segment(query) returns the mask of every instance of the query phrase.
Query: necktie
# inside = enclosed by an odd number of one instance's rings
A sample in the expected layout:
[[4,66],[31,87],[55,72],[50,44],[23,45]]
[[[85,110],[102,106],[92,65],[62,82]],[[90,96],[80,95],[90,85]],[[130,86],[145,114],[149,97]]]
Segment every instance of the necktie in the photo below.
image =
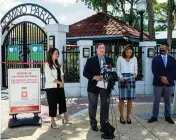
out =
[[166,68],[167,63],[166,60],[166,56],[163,56],[163,61]]
[[103,62],[104,64],[103,59],[103,58],[100,58],[100,67],[103,68]]

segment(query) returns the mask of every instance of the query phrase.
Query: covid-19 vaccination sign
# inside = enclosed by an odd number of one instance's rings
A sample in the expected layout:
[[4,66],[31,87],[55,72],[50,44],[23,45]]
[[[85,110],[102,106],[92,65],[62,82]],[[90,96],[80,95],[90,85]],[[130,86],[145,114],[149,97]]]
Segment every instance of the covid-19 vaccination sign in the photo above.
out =
[[41,112],[40,95],[40,69],[38,68],[33,68],[31,69],[9,69],[8,72],[8,78],[9,96],[10,111],[9,113],[10,115],[14,114],[23,113],[39,113]]
[[19,46],[17,45],[9,45],[8,48],[7,60],[10,61],[19,61]]
[[31,60],[34,61],[44,61],[44,48],[43,44],[32,44],[30,47],[31,56]]

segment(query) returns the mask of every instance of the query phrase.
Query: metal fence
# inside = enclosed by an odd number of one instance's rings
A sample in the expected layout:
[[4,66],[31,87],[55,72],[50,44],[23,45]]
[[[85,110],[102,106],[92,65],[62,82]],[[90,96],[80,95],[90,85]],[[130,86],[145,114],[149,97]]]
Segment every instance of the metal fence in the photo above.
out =
[[[176,46],[171,46],[173,47],[169,48],[169,52],[168,50],[169,54],[169,55],[173,56],[176,60]],[[160,45],[157,45],[155,48],[155,56],[159,55],[160,53]]]
[[[75,45],[68,45],[63,47],[63,66],[65,82],[79,82],[80,77],[79,66],[79,53],[80,55],[79,47]],[[125,43],[121,42],[114,41],[109,42],[101,42],[105,44],[106,50],[106,56],[107,56],[113,59],[114,65],[116,66],[117,59],[122,53],[125,46]],[[137,58],[138,62],[138,75],[137,80],[141,80],[143,76],[142,71],[142,48],[138,46],[137,42],[136,44],[132,44],[134,49],[134,54]],[[173,47],[169,49],[169,54],[176,58],[176,46],[173,46]],[[94,45],[92,46],[91,47],[91,56],[97,55],[96,54],[96,50],[95,46],[98,42],[94,42]],[[160,51],[159,52],[160,48],[158,45],[156,48],[155,46],[155,55],[159,55]]]
[[[114,65],[116,66],[117,59],[120,55],[121,56],[122,53],[125,46],[125,43],[121,42],[113,41],[115,42],[112,41],[108,42],[101,42],[105,44],[106,52],[106,56],[107,56],[113,59]],[[137,45],[139,44],[132,44],[134,48],[134,54],[137,58],[138,62],[138,75],[137,80],[141,80],[143,76],[142,73],[142,48]],[[91,48],[91,56],[97,55],[96,54],[96,50],[95,45],[98,43],[100,42],[95,42],[97,43],[93,46]]]
[[[44,75],[44,66],[43,62],[44,60],[45,62],[45,57],[47,49],[47,35],[41,27],[34,23],[25,21],[26,22],[21,22],[15,25],[11,28],[6,36],[2,46],[2,86],[4,87],[8,87],[8,69],[12,69],[29,68],[40,68],[41,70],[41,89],[44,89],[44,84],[45,80]],[[44,55],[43,61],[34,61],[31,58],[30,45],[32,45],[33,44],[43,44],[44,48],[43,56]],[[9,61],[8,58],[8,46],[10,45],[17,45],[19,50],[19,59],[18,61],[14,59],[14,61]]]
[[64,46],[63,49],[63,64],[64,78],[65,82],[79,82],[80,77],[79,64],[79,53],[80,55],[79,47],[75,45],[66,45],[68,46]]

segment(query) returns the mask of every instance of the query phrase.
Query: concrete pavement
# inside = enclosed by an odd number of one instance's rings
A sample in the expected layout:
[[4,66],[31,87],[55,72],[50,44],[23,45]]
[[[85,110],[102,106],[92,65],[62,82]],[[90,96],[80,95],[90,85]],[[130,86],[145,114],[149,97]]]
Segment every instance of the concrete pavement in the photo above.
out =
[[[8,104],[8,100],[1,100],[2,122],[2,133],[1,135],[2,139],[19,140],[23,139],[28,140],[101,140],[101,132],[94,132],[90,129],[87,108],[88,107],[87,98],[72,98],[67,100],[67,106],[70,120],[72,124],[62,125],[59,116],[57,119],[57,124],[61,127],[58,129],[51,129],[49,122],[47,101],[43,98],[41,108],[42,111],[40,115],[42,117],[43,123],[41,127],[28,126],[11,129],[7,128],[9,116],[8,111],[9,106]],[[152,96],[139,96],[133,105],[133,110],[131,118],[133,123],[131,125],[127,124],[123,125],[119,123],[119,113],[117,110],[117,102],[115,97],[113,101],[114,103],[114,107],[115,114],[110,113],[110,123],[116,127],[115,118],[117,123],[117,129],[119,132],[121,140],[176,140],[176,124],[173,125],[169,124],[162,119],[157,122],[152,124],[148,124],[147,121],[137,116],[138,113],[145,112],[151,112],[152,106]],[[117,130],[114,135],[116,135],[115,140],[119,140],[119,136]],[[31,115],[33,114],[22,114],[17,117],[22,117]],[[163,112],[164,108],[163,104],[161,104],[161,112]],[[99,110],[98,108],[97,118],[99,121]],[[176,122],[176,118],[174,118],[175,124]],[[111,122],[113,118],[113,123]]]

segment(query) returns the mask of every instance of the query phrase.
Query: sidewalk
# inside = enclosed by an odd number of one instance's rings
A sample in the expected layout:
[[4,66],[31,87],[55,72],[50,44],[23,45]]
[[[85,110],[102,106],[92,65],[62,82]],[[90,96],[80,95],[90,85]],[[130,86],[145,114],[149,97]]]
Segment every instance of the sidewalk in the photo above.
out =
[[[67,100],[67,106],[70,120],[73,123],[65,126],[62,125],[59,116],[56,123],[60,125],[60,128],[56,130],[50,128],[49,121],[48,112],[48,108],[46,99],[42,99],[42,103],[41,108],[42,112],[40,115],[42,118],[43,123],[41,127],[31,127],[31,126],[12,129],[7,128],[9,116],[8,113],[8,100],[3,100],[1,110],[2,108],[2,135],[2,139],[27,140],[85,140],[101,140],[101,132],[94,132],[90,130],[89,121],[87,110],[88,105],[87,98],[72,98]],[[117,127],[119,131],[121,139],[122,140],[157,140],[156,136],[161,140],[176,140],[176,124],[172,125],[169,124],[162,119],[160,119],[157,123],[149,124],[148,125],[147,121],[142,119],[137,116],[137,113],[146,112],[150,113],[152,108],[152,96],[139,96],[133,105],[133,111],[131,119],[133,123],[130,125],[126,125],[128,124],[123,125],[119,123],[119,113],[117,110],[117,103],[115,98],[113,101],[115,103],[114,108],[116,117],[110,113],[110,121],[112,124],[112,118],[117,120]],[[16,117],[23,117],[27,114],[21,114]],[[115,140],[119,139],[117,132],[115,132],[116,137]],[[161,104],[161,112],[163,112],[163,104]],[[99,113],[97,113],[97,118],[99,121]],[[116,126],[114,120],[112,125]],[[175,123],[176,122],[176,118],[174,118]],[[148,131],[153,131],[151,132]]]

